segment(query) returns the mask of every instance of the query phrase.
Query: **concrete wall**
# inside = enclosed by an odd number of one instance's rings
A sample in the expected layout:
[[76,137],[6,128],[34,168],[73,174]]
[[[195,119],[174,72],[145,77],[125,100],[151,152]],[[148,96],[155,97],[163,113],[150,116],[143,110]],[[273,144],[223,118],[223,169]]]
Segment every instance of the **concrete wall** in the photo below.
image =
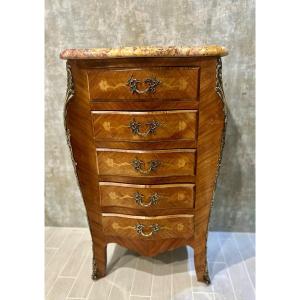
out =
[[46,0],[46,30],[45,41],[46,60],[45,73],[46,113],[45,130],[46,134],[45,161],[46,183],[45,194],[45,225],[66,226],[87,226],[84,208],[76,182],[65,138],[63,123],[63,110],[66,81],[65,62],[58,59],[59,53],[63,48],[90,47],[110,47],[144,45],[185,45],[220,44],[229,48],[230,55],[223,59],[223,79],[229,114],[227,137],[215,200],[211,226],[211,230],[238,231],[255,231],[255,73],[255,0],[194,0],[190,1],[176,0],[153,0],[149,1],[135,0],[112,1],[106,0]]

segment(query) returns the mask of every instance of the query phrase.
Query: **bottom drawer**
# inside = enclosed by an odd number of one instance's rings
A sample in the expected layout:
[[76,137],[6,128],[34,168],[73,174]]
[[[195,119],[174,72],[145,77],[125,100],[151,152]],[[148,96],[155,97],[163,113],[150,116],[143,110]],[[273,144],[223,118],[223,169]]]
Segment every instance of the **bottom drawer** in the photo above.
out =
[[174,238],[188,238],[192,236],[194,230],[193,215],[174,215],[153,217],[137,216],[107,213],[102,213],[102,222],[104,234],[108,236],[115,236],[132,239],[140,238],[154,240]]

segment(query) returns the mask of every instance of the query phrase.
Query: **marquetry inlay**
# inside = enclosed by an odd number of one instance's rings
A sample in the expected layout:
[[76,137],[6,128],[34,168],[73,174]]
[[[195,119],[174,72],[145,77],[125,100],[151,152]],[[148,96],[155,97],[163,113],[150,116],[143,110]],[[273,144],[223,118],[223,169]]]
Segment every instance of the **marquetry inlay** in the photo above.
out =
[[207,243],[208,227],[224,141],[226,124],[226,114],[225,99],[222,81],[222,71],[221,56],[228,55],[225,47],[212,45],[193,47],[129,47],[113,49],[67,49],[61,53],[61,58],[67,59],[67,89],[64,113],[67,140],[86,210],[93,243],[93,267],[92,278],[95,280],[106,275],[106,248],[108,243],[117,243],[142,255],[151,256],[179,247],[188,245],[194,248],[194,262],[197,279],[209,283],[207,263]]

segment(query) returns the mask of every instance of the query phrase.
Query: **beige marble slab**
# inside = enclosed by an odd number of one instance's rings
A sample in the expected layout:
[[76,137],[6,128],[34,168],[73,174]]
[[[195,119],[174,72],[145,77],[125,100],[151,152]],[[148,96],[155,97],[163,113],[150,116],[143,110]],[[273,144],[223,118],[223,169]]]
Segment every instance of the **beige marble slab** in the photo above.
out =
[[217,45],[203,45],[201,46],[177,46],[161,47],[157,46],[147,47],[132,47],[110,48],[101,48],[79,49],[66,49],[60,53],[60,59],[101,59],[105,58],[126,57],[181,57],[214,56],[223,56],[228,55],[228,51],[225,47]]

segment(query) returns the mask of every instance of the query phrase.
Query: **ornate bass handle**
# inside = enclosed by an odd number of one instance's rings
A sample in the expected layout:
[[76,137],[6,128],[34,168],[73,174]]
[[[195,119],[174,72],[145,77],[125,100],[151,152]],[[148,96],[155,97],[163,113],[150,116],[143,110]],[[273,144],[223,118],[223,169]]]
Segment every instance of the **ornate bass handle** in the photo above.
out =
[[138,83],[141,83],[141,81],[133,78],[133,75],[131,75],[127,82],[127,87],[128,85],[132,94],[138,93],[136,94],[143,94],[147,93],[148,94],[155,93],[156,89],[156,87],[162,82],[154,78],[148,78],[143,81],[144,83],[148,85],[148,87],[144,90],[139,90],[138,87]]
[[158,193],[155,193],[148,198],[149,199],[148,203],[143,203],[144,195],[139,192],[135,192],[134,194],[134,198],[137,204],[144,207],[148,207],[157,204],[159,197]]
[[151,173],[151,172],[156,170],[160,164],[161,164],[159,160],[152,160],[148,162],[149,167],[146,170],[144,169],[145,165],[144,161],[140,160],[137,158],[136,158],[132,161],[132,165],[136,172],[140,173],[141,174],[147,175]]
[[129,127],[134,135],[137,135],[145,137],[146,136],[153,134],[155,134],[155,131],[160,125],[159,121],[153,120],[145,124],[149,127],[147,131],[143,132],[140,132],[140,128],[142,125],[142,124],[138,122],[134,119],[129,123]]
[[158,224],[153,224],[146,227],[150,227],[151,231],[147,233],[144,232],[144,229],[146,226],[142,224],[137,224],[135,225],[135,229],[137,233],[137,234],[142,235],[144,237],[148,237],[152,236],[152,235],[160,230],[160,228]]

